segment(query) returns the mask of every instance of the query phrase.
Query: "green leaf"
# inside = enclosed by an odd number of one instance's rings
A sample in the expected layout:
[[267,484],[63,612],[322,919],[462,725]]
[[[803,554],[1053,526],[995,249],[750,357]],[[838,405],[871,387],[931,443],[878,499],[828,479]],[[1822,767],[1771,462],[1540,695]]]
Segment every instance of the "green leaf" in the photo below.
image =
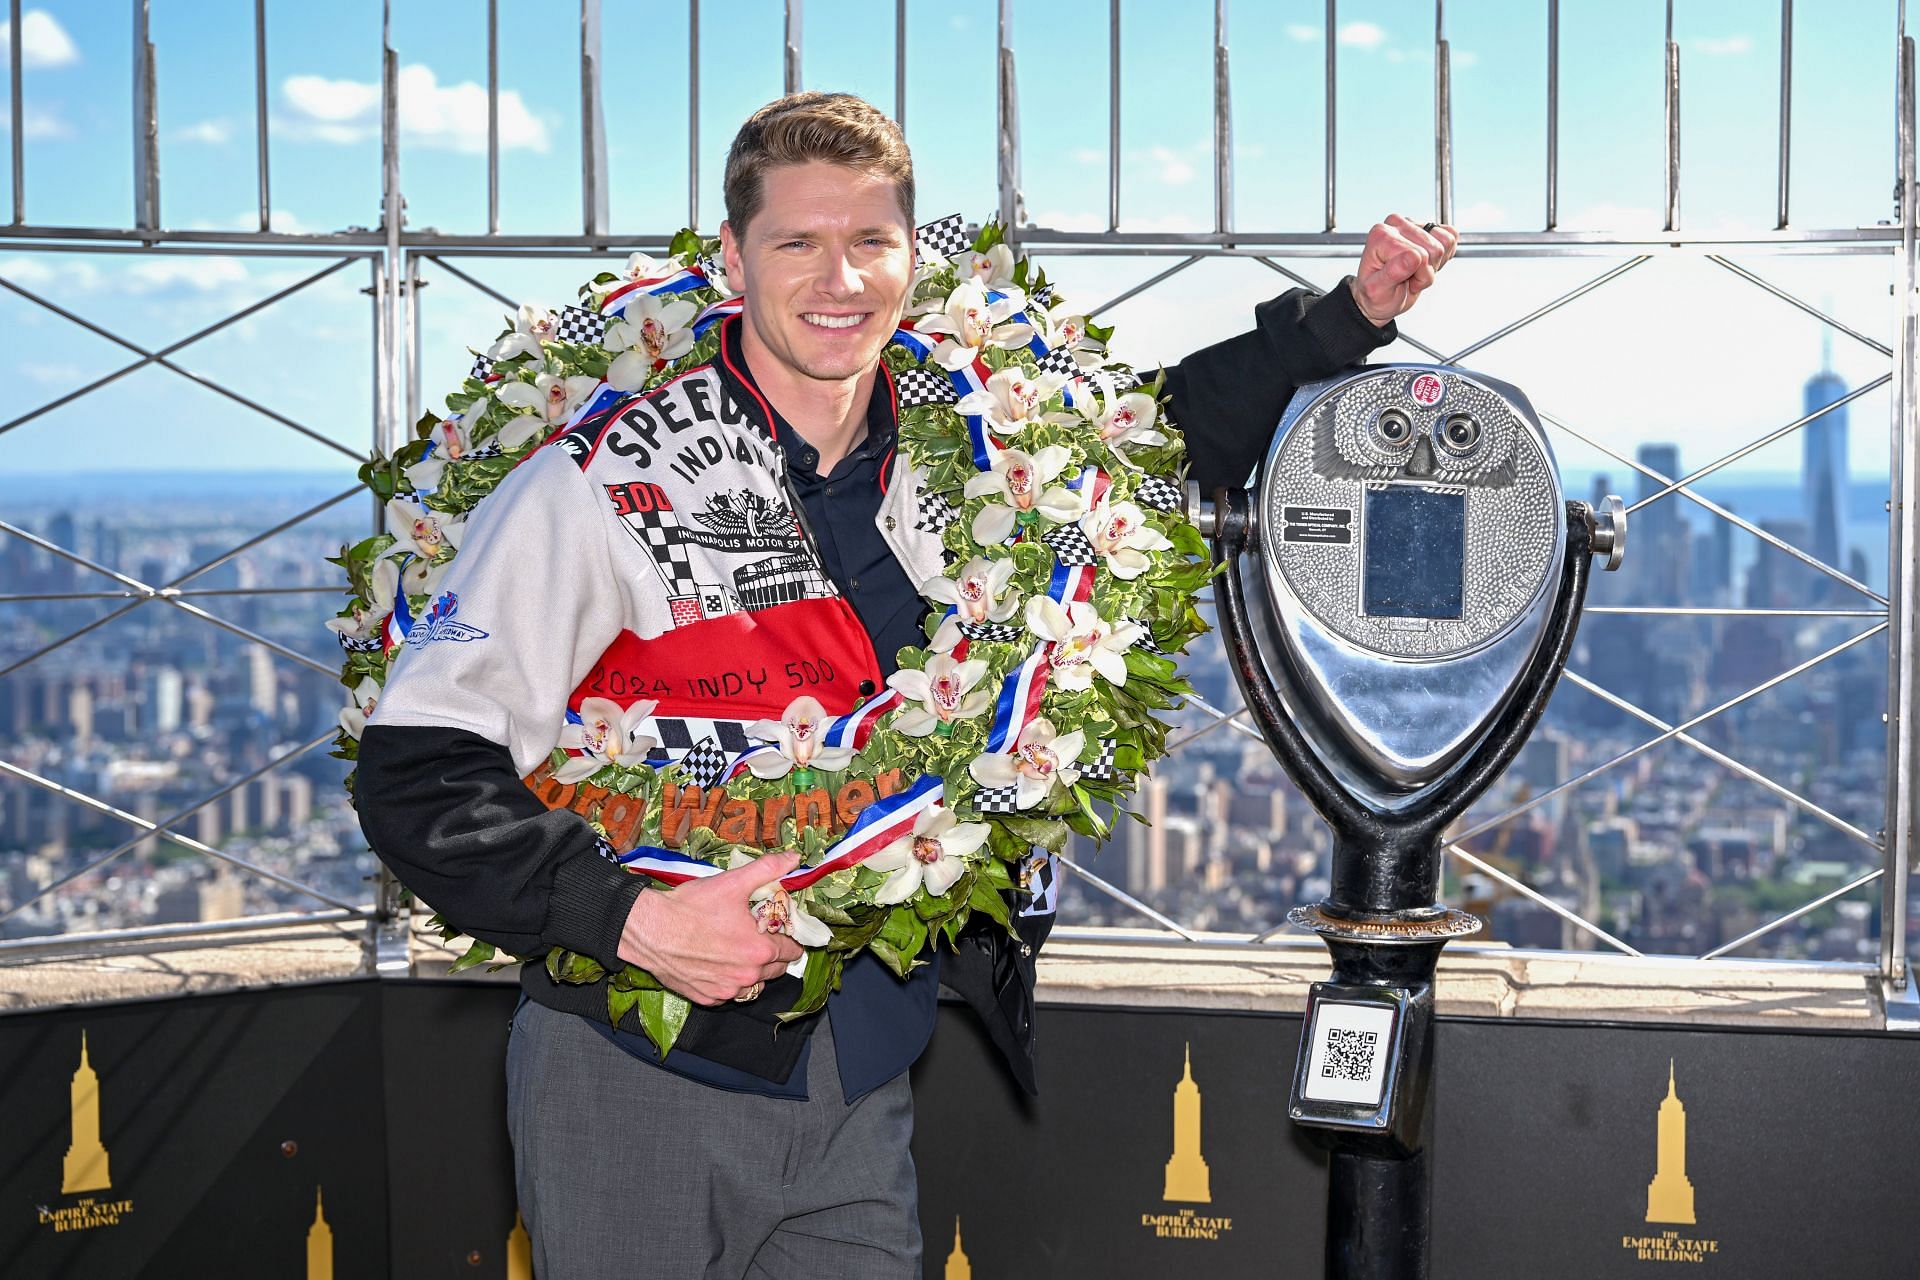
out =
[[449,974],[456,974],[492,960],[498,950],[491,944],[476,939],[470,948],[450,966]]
[[686,998],[664,989],[637,992],[636,1001],[643,1030],[664,1059],[671,1050],[683,1028],[692,1006]]

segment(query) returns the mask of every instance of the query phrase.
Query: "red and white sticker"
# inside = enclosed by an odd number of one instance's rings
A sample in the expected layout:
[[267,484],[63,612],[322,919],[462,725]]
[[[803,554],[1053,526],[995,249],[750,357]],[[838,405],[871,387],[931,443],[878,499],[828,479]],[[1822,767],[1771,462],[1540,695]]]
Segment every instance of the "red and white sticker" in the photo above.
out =
[[1409,393],[1414,402],[1424,408],[1430,408],[1438,404],[1444,396],[1444,384],[1440,377],[1432,373],[1421,373],[1413,378],[1409,387]]

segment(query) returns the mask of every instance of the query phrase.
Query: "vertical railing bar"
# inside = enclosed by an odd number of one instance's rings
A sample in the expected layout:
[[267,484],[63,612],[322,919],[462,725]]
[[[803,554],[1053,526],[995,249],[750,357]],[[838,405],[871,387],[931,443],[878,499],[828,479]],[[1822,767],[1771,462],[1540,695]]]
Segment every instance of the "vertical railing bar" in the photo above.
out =
[[1121,0],[1109,0],[1109,31],[1108,210],[1108,232],[1117,231],[1120,217],[1121,111]]
[[601,88],[602,28],[601,0],[580,0],[580,46],[582,126],[583,220],[585,233],[590,239],[605,235],[608,223],[607,163],[605,125]]
[[[23,66],[22,39],[12,38],[9,43],[10,95],[10,151],[12,194],[12,224],[24,224],[24,121],[22,73]],[[19,33],[22,23],[22,0],[9,0],[10,32]]]
[[487,232],[491,236],[499,233],[499,169],[500,165],[499,120],[498,0],[488,0],[487,7]]
[[1435,153],[1436,219],[1443,224],[1452,224],[1452,177],[1450,71],[1450,46],[1445,35],[1445,17],[1444,0],[1435,0]]
[[407,254],[406,273],[408,305],[405,320],[407,348],[406,414],[400,425],[403,440],[409,437],[422,412],[422,356],[421,293],[424,283],[419,276],[419,257],[411,252]]
[[[150,0],[134,0],[133,19],[133,44],[134,185],[135,227],[142,232],[157,231],[159,224],[159,189],[157,131],[157,66],[155,48],[150,37]],[[22,42],[18,28],[13,28],[11,44],[18,47]]]
[[895,0],[895,119],[904,131],[906,121],[907,63],[907,0]]
[[1679,51],[1674,38],[1674,0],[1666,0],[1664,109],[1665,113],[1666,214],[1665,231],[1680,230],[1680,78]]
[[791,94],[798,92],[802,84],[802,50],[803,0],[785,0],[783,67],[784,93]]
[[385,234],[385,252],[379,297],[382,377],[376,449],[391,454],[402,442],[398,385],[400,317],[404,308],[401,243],[404,204],[400,184],[400,160],[398,134],[398,57],[391,43],[391,0],[383,0],[382,82],[383,229]]
[[689,35],[688,46],[689,61],[688,74],[688,205],[687,226],[697,229],[700,225],[699,208],[700,165],[699,160],[700,21],[700,0],[688,0]]
[[1915,43],[1905,32],[1905,2],[1900,7],[1896,129],[1901,255],[1896,265],[1896,381],[1890,423],[1890,472],[1892,512],[1889,522],[1889,608],[1887,742],[1888,790],[1882,838],[1887,874],[1883,891],[1880,950],[1883,977],[1902,990],[1909,983],[1906,935],[1916,793],[1915,725],[1920,719],[1920,684],[1916,684],[1914,603],[1920,596],[1920,415],[1916,413],[1916,284],[1920,185],[1916,173],[1915,110]]
[[1213,85],[1214,89],[1214,179],[1215,231],[1221,234],[1230,231],[1232,224],[1232,160],[1230,62],[1227,41],[1228,0],[1215,0],[1214,11]]
[[1546,190],[1545,230],[1551,231],[1557,228],[1559,105],[1559,0],[1549,0],[1547,26]]
[[1012,0],[998,0],[997,11],[997,159],[998,215],[1010,245],[1018,252],[1015,234],[1020,213],[1019,174],[1019,132],[1013,49],[1011,44]]
[[270,162],[268,136],[268,108],[265,0],[254,0],[256,147],[259,229],[263,233],[271,231]]
[[1776,229],[1785,230],[1789,225],[1790,166],[1793,0],[1781,0],[1780,76],[1777,197]]
[[1325,231],[1332,232],[1336,225],[1336,70],[1337,0],[1325,0],[1324,111]]

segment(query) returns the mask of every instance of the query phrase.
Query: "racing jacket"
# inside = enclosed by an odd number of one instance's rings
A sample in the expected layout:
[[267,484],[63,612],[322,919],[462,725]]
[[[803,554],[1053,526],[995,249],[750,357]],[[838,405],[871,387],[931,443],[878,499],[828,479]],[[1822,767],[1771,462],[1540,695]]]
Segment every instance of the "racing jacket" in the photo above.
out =
[[[414,892],[466,932],[518,955],[565,947],[617,969],[620,932],[645,879],[620,868],[579,813],[546,805],[522,781],[547,759],[568,713],[586,696],[657,703],[642,731],[701,779],[746,748],[744,726],[809,693],[836,716],[879,687],[881,670],[857,616],[828,577],[786,483],[771,408],[722,346],[720,356],[647,393],[619,401],[533,451],[475,514],[427,618],[415,627],[361,739],[356,804],[370,844]],[[1174,418],[1185,426],[1195,474],[1206,487],[1245,479],[1296,385],[1329,375],[1394,337],[1364,320],[1344,286],[1323,298],[1297,289],[1256,308],[1256,330],[1192,355],[1167,373]],[[1052,917],[1023,915],[1018,939],[994,928],[971,927],[939,976],[978,1010],[1021,1085],[1033,1089],[1033,958]],[[677,1049],[762,1081],[785,1081],[803,1048],[803,1035],[775,1034],[777,1014],[791,1005],[798,982],[782,977],[757,1001],[692,1010]],[[927,493],[924,475],[897,454],[875,524],[912,583],[941,571],[944,503]],[[530,999],[605,1022],[603,988],[553,982],[541,964],[526,964],[520,982]],[[883,365],[874,393],[893,402],[894,383]]]

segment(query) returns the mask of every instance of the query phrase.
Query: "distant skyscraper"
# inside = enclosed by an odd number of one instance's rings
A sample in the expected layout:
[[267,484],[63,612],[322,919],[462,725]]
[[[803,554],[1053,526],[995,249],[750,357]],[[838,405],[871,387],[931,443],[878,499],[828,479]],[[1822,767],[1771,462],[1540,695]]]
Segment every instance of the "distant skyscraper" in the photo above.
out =
[[[1689,529],[1680,508],[1684,499],[1674,493],[1655,501],[1632,516],[1631,533],[1643,557],[1635,571],[1636,597],[1642,604],[1681,605],[1687,586]],[[1637,455],[1640,465],[1668,478],[1667,483],[1638,472],[1636,501],[1645,501],[1683,475],[1678,444],[1651,443],[1640,446]]]
[[[1826,564],[1844,568],[1847,474],[1847,409],[1844,405],[1821,415],[1803,427],[1802,507],[1811,537],[1805,550]],[[1830,334],[1823,339],[1822,369],[1805,382],[1803,415],[1813,413],[1840,400],[1846,393],[1846,383],[1830,368]]]

